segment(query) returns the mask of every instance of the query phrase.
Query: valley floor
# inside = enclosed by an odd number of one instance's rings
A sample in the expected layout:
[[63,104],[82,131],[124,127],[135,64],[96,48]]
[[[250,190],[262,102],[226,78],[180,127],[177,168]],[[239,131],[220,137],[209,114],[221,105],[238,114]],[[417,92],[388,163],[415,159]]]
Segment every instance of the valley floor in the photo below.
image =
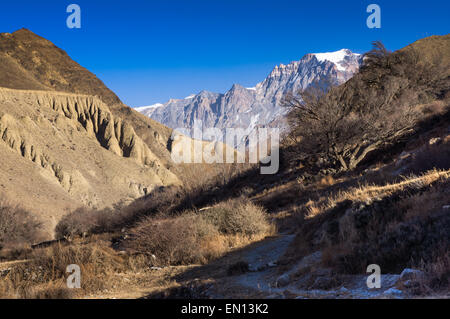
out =
[[[325,281],[330,280],[326,269],[320,267],[321,251],[305,258],[297,264],[290,267],[280,264],[281,258],[294,238],[293,234],[281,234],[232,252],[208,265],[177,266],[162,268],[140,273],[127,273],[117,275],[114,281],[118,282],[116,287],[83,297],[89,299],[143,299],[166,298],[247,299],[257,298],[294,299],[388,299],[419,298],[418,296],[410,295],[405,291],[401,289],[403,280],[401,274],[383,274],[381,278],[382,285],[380,289],[368,289],[366,283],[368,274],[347,275],[344,282],[338,287],[331,289],[304,289],[300,288],[302,281],[306,281],[306,276],[290,281],[289,277],[299,268],[312,265],[317,266],[316,272],[322,270],[322,276],[318,276],[316,281]],[[228,266],[244,260],[249,266],[248,272],[241,274],[233,275],[227,274]],[[450,294],[431,294],[422,298],[450,298]]]

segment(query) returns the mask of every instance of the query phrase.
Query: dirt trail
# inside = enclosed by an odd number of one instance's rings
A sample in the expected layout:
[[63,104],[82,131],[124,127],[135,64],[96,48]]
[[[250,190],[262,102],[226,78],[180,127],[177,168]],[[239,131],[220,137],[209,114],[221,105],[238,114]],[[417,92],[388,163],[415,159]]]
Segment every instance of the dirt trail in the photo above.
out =
[[[403,298],[408,297],[405,292],[397,289],[400,275],[384,274],[381,278],[382,287],[378,289],[368,289],[366,284],[367,274],[353,275],[340,275],[340,284],[327,289],[316,289],[310,284],[322,281],[333,280],[333,275],[326,270],[321,264],[321,255],[320,251],[305,257],[296,264],[286,270],[286,265],[280,265],[280,260],[296,236],[292,234],[282,234],[275,237],[271,237],[243,248],[238,249],[207,265],[199,265],[167,267],[156,270],[151,270],[141,273],[131,273],[118,274],[113,281],[116,283],[112,289],[85,296],[90,299],[135,299],[152,297],[156,293],[185,287],[195,295],[204,298],[294,298],[298,299],[323,298],[354,298],[358,299],[381,298]],[[227,276],[227,268],[237,262],[244,262],[248,264],[250,270],[242,275]],[[11,267],[28,262],[27,259],[9,262],[0,263],[0,273],[7,272]],[[304,269],[301,276],[296,275],[300,269]],[[197,288],[191,288],[193,283],[198,283]]]
[[[326,274],[315,277],[318,273],[327,271],[321,265],[321,253],[317,252],[305,257],[286,271],[286,266],[279,266],[279,262],[296,235],[288,234],[281,234],[235,251],[207,265],[202,266],[176,267],[168,267],[143,276],[128,275],[130,283],[121,289],[104,293],[100,295],[91,296],[87,298],[137,298],[153,296],[156,291],[168,291],[176,287],[184,287],[194,295],[203,298],[286,298],[308,299],[325,298],[354,298],[358,299],[381,298],[402,298],[407,297],[405,293],[395,288],[400,276],[387,274],[381,277],[382,287],[378,289],[368,289],[366,284],[367,274],[341,276],[342,283],[331,289],[312,289],[306,284],[307,280],[326,280],[333,279],[332,275]],[[238,261],[248,263],[250,271],[240,275],[232,276],[226,275],[227,267]],[[311,272],[299,277],[294,275],[300,268],[311,267]],[[192,283],[198,283],[197,288],[193,288]],[[165,282],[161,287],[161,281],[164,277]],[[279,269],[285,269],[284,273]],[[170,298],[171,294],[166,295]]]
[[[311,273],[317,274],[321,272],[326,274],[327,270],[321,266],[321,251],[305,257],[287,271],[280,272],[278,262],[296,236],[284,234],[278,237],[265,240],[256,247],[251,249],[245,250],[241,253],[241,259],[249,264],[250,272],[241,275],[227,278],[227,292],[247,290],[248,297],[256,296],[266,298],[353,298],[359,299],[380,298],[403,298],[407,295],[402,291],[395,288],[401,275],[393,274],[381,274],[381,289],[368,289],[367,284],[367,274],[355,275],[340,275],[342,281],[340,285],[332,289],[304,289],[306,280],[311,280]],[[300,277],[293,275],[300,269],[306,269],[311,267],[311,271]],[[320,275],[313,280],[329,281],[333,279],[331,275]],[[220,292],[227,297],[235,297],[234,295],[227,296],[225,292]]]
[[237,284],[247,287],[268,292],[271,292],[273,288],[273,280],[276,273],[276,268],[278,260],[281,258],[296,235],[280,235],[280,237],[267,240],[261,245],[246,252],[242,259],[249,264],[249,268],[252,272],[233,278]]

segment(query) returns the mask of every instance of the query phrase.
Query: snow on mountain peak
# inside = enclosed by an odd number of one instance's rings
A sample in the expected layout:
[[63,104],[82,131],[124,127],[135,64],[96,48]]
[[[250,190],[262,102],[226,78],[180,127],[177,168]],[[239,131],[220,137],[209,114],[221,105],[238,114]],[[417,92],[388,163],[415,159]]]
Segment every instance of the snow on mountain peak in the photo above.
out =
[[346,68],[341,63],[345,62],[345,58],[352,55],[359,56],[359,54],[351,53],[353,52],[347,49],[341,49],[341,50],[333,52],[321,53],[315,53],[313,54],[317,59],[320,62],[328,61],[334,63],[337,67],[339,71],[346,71]]
[[145,110],[157,108],[163,106],[164,106],[164,105],[160,103],[158,103],[148,106],[137,107],[133,109],[139,112],[145,111]]

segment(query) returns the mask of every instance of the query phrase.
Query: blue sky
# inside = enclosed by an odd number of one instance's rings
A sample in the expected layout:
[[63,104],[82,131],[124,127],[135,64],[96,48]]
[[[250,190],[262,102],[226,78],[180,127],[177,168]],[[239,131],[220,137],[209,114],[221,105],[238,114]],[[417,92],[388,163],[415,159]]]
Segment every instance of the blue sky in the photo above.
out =
[[[381,40],[392,50],[398,49],[418,39],[435,34],[448,34],[450,29],[450,0],[369,0],[323,0],[319,1],[285,0],[131,0],[124,1],[104,0],[14,0],[0,5],[0,32],[10,32],[25,27],[53,42],[67,52],[76,61],[97,75],[127,104],[134,107],[166,101],[170,98],[181,98],[204,89],[217,92],[226,92],[235,82],[249,87],[264,79],[276,64],[299,60],[305,53],[334,51],[345,47],[361,54],[369,49],[373,40]],[[66,28],[66,7],[73,2],[81,6],[82,13],[82,28],[78,30]],[[372,3],[380,5],[382,12],[382,29],[368,29],[366,25],[366,7]]]

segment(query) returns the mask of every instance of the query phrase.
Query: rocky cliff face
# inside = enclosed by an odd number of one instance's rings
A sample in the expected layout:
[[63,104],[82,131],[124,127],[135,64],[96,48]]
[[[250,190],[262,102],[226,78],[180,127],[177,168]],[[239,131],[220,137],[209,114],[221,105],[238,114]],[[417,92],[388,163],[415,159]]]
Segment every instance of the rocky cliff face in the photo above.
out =
[[[12,33],[0,33],[0,87],[27,90],[38,90],[54,92],[63,92],[93,96],[108,106],[109,113],[113,115],[116,122],[120,120],[127,123],[127,127],[121,127],[115,123],[109,124],[117,127],[117,133],[123,129],[128,130],[128,126],[132,127],[136,134],[161,161],[167,167],[170,163],[170,153],[167,149],[167,144],[171,135],[172,130],[142,115],[123,104],[117,96],[98,78],[69,57],[66,52],[56,46],[51,42],[26,29],[22,29]],[[124,145],[117,147],[113,138],[109,149],[127,154],[125,145],[128,141],[123,141]],[[90,118],[87,112],[84,117]],[[136,154],[130,156],[142,156]],[[134,150],[140,149],[135,146]],[[107,127],[108,132],[112,131]],[[88,120],[86,125],[90,125]]]
[[0,159],[2,163],[0,174],[0,193],[10,199],[33,211],[38,210],[46,221],[49,213],[56,222],[69,209],[85,206],[96,208],[100,208],[126,202],[146,195],[156,187],[181,184],[178,178],[168,170],[137,134],[128,122],[113,115],[108,106],[96,97],[66,93],[8,89],[0,87]]
[[349,50],[344,49],[336,52],[316,54],[308,54],[299,61],[293,62],[287,65],[282,64],[275,67],[265,80],[259,83],[253,88],[245,88],[236,83],[226,94],[221,94],[204,91],[182,100],[171,100],[164,104],[160,104],[146,108],[139,108],[140,112],[172,128],[192,128],[195,121],[202,121],[204,127],[214,127],[221,128],[236,127],[247,128],[250,132],[254,127],[272,125],[276,122],[280,123],[287,110],[279,104],[285,93],[303,90],[316,81],[328,80],[337,84],[343,83],[349,79],[358,71],[361,61],[361,55],[353,53]]

